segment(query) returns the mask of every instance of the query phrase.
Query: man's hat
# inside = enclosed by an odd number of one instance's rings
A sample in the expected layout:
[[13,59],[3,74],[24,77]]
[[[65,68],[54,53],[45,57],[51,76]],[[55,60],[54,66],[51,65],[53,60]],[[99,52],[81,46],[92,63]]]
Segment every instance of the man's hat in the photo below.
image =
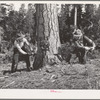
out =
[[74,34],[73,32],[74,38],[79,39],[83,36],[82,31],[80,29],[76,29],[78,30],[75,30]]
[[83,35],[81,30],[79,29],[77,29],[74,34],[77,35],[83,36],[81,35]]

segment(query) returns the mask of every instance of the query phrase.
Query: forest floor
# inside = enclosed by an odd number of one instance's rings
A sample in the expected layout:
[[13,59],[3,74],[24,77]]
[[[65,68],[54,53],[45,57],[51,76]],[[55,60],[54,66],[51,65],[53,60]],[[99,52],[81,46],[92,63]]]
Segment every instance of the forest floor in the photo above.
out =
[[[21,62],[19,63],[17,72],[13,73],[10,73],[11,67],[11,63],[0,63],[0,88],[3,89],[100,89],[100,57],[95,57],[97,58],[91,59],[89,58],[87,62],[87,64],[82,65],[77,63],[77,58],[76,60],[76,64],[74,61],[74,64],[68,64],[64,62],[59,63],[52,66],[46,65],[48,66],[43,67],[42,70],[35,70],[28,72],[26,69],[26,64],[23,62]],[[98,56],[98,54],[96,55]]]

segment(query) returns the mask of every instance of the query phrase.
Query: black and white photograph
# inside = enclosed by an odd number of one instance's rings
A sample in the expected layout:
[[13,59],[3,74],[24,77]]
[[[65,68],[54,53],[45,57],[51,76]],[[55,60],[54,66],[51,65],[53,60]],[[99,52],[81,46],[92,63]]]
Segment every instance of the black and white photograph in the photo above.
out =
[[64,3],[63,2],[59,3],[59,2],[40,3],[32,1],[0,1],[0,90],[17,89],[24,90],[22,89],[32,90],[36,89],[41,90],[50,90],[50,93],[58,93],[58,96],[61,91],[59,90],[99,90],[100,88],[100,31],[100,2],[96,2],[90,3],[92,2],[85,3],[84,1],[79,3],[74,1],[70,3],[68,1]]

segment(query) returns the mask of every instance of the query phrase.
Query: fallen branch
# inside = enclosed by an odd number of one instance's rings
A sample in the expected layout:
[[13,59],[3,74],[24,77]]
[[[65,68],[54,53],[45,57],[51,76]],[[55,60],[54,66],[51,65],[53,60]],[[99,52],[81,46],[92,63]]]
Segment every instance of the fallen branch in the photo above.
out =
[[1,86],[3,87],[1,89],[5,88],[15,83],[15,81],[14,81],[10,83],[5,86]]
[[7,78],[10,76],[3,76],[5,77],[0,77],[0,79]]

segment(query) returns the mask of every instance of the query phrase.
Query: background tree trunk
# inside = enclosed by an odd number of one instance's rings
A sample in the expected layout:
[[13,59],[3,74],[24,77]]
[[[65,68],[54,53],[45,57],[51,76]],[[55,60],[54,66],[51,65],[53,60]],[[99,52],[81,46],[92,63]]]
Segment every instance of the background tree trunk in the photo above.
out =
[[47,40],[49,44],[49,49],[47,53],[46,51],[46,55],[48,58],[49,59],[56,57],[54,55],[58,54],[58,50],[60,46],[59,31],[58,24],[58,20],[57,11],[56,4],[37,4],[36,6],[36,10],[37,26],[37,44],[38,48],[36,57],[35,58],[35,62],[34,60],[33,67],[35,68],[39,68],[43,66],[43,60],[45,56],[45,54],[41,48],[40,46],[41,42],[42,41]]

